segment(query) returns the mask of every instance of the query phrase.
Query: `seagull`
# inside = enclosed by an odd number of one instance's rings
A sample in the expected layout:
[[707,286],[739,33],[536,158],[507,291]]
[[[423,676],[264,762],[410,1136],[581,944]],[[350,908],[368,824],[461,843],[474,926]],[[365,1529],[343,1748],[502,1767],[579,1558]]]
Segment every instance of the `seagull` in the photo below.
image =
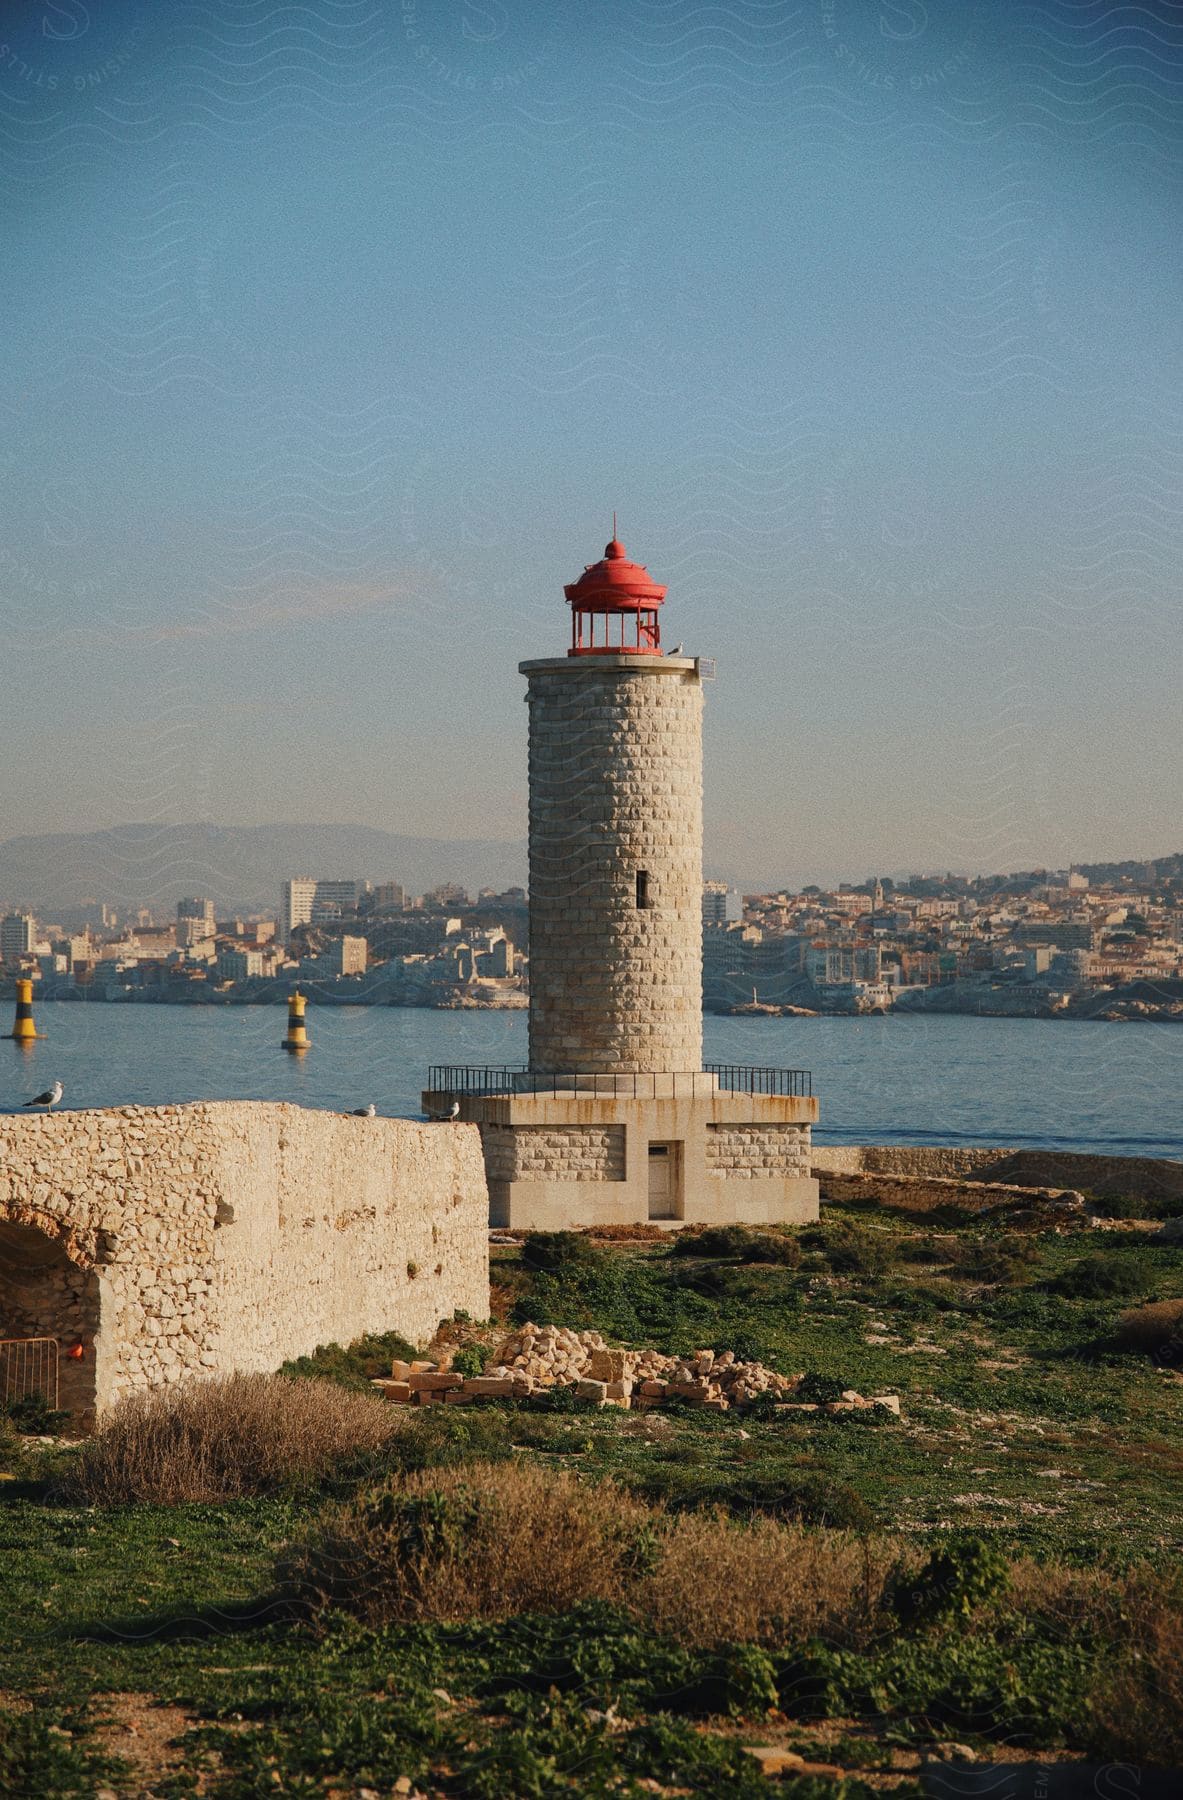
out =
[[682,654],[683,646],[680,641],[669,653],[672,656],[678,656]]
[[364,1117],[371,1118],[376,1116],[376,1107],[374,1103],[370,1103],[365,1106],[353,1110],[351,1116]]
[[27,1107],[41,1107],[50,1110],[61,1100],[63,1093],[62,1083],[56,1079],[51,1087],[23,1104]]
[[448,1120],[454,1120],[459,1117],[461,1109],[459,1099],[453,1101],[447,1115]]

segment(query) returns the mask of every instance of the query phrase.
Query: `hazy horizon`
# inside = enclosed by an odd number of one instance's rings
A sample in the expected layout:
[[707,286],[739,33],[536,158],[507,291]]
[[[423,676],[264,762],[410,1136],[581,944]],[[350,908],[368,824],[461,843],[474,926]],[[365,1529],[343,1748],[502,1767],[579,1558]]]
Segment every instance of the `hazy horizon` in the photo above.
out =
[[[443,880],[460,880],[474,896],[480,887],[527,886],[525,839],[456,841],[430,838],[414,840],[414,854],[402,859],[363,849],[351,857],[331,848],[317,854],[315,833],[373,833],[376,828],[367,820],[275,821],[251,825],[230,821],[191,821],[156,824],[134,820],[109,829],[116,841],[119,833],[153,833],[164,842],[146,846],[140,837],[127,845],[126,860],[106,863],[107,887],[92,896],[123,908],[144,905],[171,915],[172,890],[200,891],[203,872],[189,863],[190,873],[178,881],[175,839],[192,830],[308,833],[308,853],[302,858],[278,859],[271,884],[298,873],[377,880],[403,880],[409,894],[419,894]],[[739,869],[719,864],[706,844],[703,877],[727,881],[745,893],[795,892],[812,883],[823,888],[863,884],[878,878],[902,886],[910,879],[1005,879],[1014,875],[1066,869],[1070,864],[1034,863],[1023,868],[989,869],[910,866],[878,869],[808,870],[791,877],[769,864],[761,869]],[[15,884],[9,877],[4,851],[28,839],[19,836],[0,840],[0,911],[19,906],[72,908],[79,904],[80,864],[61,863],[56,874],[39,877],[43,893],[34,895],[30,881]],[[254,904],[248,882],[236,884],[223,863],[210,863],[206,869],[217,901]],[[1180,850],[1164,850],[1155,858],[1119,857],[1095,860],[1119,862],[1157,860],[1183,854]],[[433,844],[442,852],[429,877],[423,874],[422,858],[433,855]],[[61,900],[53,892],[55,885],[75,895]],[[498,869],[496,851],[508,853]]]
[[1178,489],[1183,468],[1178,203],[1183,26],[1175,7],[819,0],[608,0],[600,8],[478,0],[145,3],[24,0],[0,26],[0,214],[8,254],[0,342],[0,618],[9,674],[0,715],[0,839],[150,821],[356,821],[403,835],[517,841],[525,836],[526,752],[519,660],[566,647],[562,586],[602,552],[615,508],[628,551],[670,587],[663,635],[719,662],[706,702],[706,835],[710,868],[800,884],[909,870],[999,871],[1167,855],[1180,840]]

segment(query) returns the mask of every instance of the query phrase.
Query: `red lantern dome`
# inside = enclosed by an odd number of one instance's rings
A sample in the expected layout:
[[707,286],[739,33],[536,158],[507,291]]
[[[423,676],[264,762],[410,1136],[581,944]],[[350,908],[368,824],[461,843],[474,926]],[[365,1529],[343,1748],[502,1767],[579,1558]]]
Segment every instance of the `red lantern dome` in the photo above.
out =
[[644,567],[628,560],[624,545],[615,535],[607,545],[602,560],[587,567],[577,581],[564,587],[564,593],[572,609],[572,637],[569,655],[661,655],[657,609],[663,603],[667,588],[654,582]]

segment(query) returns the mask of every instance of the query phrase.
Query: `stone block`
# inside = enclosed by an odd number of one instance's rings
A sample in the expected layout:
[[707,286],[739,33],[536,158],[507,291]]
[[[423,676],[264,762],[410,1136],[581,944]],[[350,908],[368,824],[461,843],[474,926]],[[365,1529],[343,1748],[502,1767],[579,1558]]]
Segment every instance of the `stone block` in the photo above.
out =
[[420,1371],[412,1371],[408,1381],[413,1392],[441,1392],[462,1387],[465,1379],[462,1375],[435,1369],[429,1369]]
[[588,1370],[589,1377],[596,1381],[607,1382],[620,1381],[630,1374],[634,1358],[632,1353],[622,1350],[597,1349],[593,1351],[589,1361]]
[[477,1376],[464,1378],[463,1392],[478,1398],[502,1398],[511,1397],[519,1389],[511,1377]]
[[603,1403],[607,1397],[607,1383],[603,1381],[589,1378],[582,1378],[576,1384],[576,1392],[579,1397]]
[[372,1383],[387,1401],[398,1403],[408,1403],[411,1397],[412,1390],[408,1382],[396,1380],[388,1380],[379,1378]]

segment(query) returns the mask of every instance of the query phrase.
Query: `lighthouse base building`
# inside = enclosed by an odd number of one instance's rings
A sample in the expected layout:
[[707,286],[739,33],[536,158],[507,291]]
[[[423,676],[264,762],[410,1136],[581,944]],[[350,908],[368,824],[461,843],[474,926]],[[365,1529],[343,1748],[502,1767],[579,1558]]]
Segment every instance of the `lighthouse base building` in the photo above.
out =
[[818,1188],[810,1173],[811,1130],[818,1112],[807,1071],[702,1064],[702,727],[704,663],[699,658],[662,654],[657,615],[666,593],[613,537],[602,558],[565,590],[573,615],[568,654],[523,663],[529,709],[530,1008],[529,1065],[524,1069],[435,1066],[423,1099],[428,1112],[480,1125],[493,1225],[529,1229],[640,1223],[804,1222],[818,1217]]
[[[799,1072],[738,1070],[731,1073],[624,1077],[570,1076],[566,1087],[524,1072],[433,1069],[429,1110],[450,1103],[457,1079],[484,1080],[502,1092],[460,1093],[461,1118],[480,1124],[493,1226],[514,1229],[553,1229],[652,1222],[665,1225],[734,1223],[802,1223],[818,1218],[818,1182],[810,1176],[811,1127],[817,1116],[817,1100],[807,1094],[759,1095],[727,1084],[763,1076],[773,1081]],[[534,1091],[512,1091],[523,1083],[537,1084]]]

